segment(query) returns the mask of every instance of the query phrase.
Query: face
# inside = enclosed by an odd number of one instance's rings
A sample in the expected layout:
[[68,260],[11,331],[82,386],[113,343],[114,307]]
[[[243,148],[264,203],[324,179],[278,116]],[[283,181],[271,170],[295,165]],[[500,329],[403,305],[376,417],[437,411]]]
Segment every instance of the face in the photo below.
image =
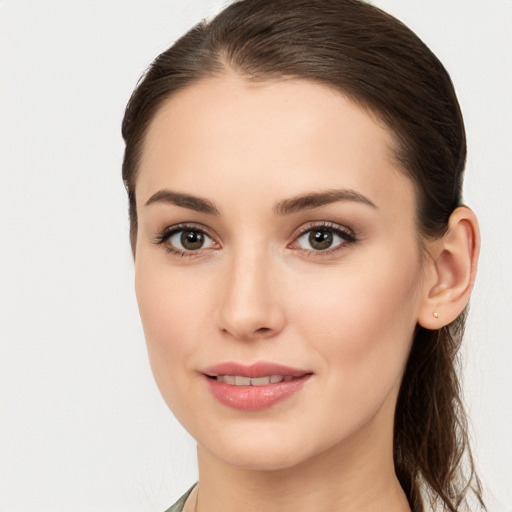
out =
[[181,423],[213,458],[240,467],[266,469],[288,468],[329,452],[348,450],[356,440],[390,444],[396,397],[409,351],[421,301],[422,270],[415,216],[415,195],[412,183],[399,169],[393,158],[391,134],[383,125],[338,92],[301,80],[252,84],[232,74],[193,84],[168,100],[152,121],[144,146],[136,188],[139,227],[135,259],[136,291],[153,373],[164,398]]

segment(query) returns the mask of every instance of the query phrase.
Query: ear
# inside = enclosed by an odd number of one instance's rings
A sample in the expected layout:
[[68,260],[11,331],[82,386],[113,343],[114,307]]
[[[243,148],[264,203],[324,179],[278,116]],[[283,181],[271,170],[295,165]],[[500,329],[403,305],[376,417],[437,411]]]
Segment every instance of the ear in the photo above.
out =
[[480,246],[480,237],[477,218],[469,208],[463,206],[457,208],[450,216],[447,232],[442,238],[427,243],[428,258],[425,264],[424,282],[422,292],[422,300],[418,316],[418,322],[422,327],[433,330],[438,329],[452,322],[463,310],[468,302],[474,283]]

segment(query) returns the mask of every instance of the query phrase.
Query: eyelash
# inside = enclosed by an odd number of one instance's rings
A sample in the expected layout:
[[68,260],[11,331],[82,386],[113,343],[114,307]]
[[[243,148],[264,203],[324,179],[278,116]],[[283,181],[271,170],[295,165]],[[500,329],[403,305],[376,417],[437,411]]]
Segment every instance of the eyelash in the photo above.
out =
[[[311,223],[302,228],[298,233],[294,235],[293,242],[287,246],[289,247],[297,243],[299,239],[308,233],[315,231],[327,231],[339,237],[343,240],[338,246],[324,250],[300,249],[304,255],[317,257],[328,256],[342,249],[348,245],[355,244],[358,240],[352,231],[337,224],[329,222],[322,222],[320,223]],[[184,257],[195,257],[199,256],[201,252],[209,248],[203,249],[183,251],[166,243],[170,238],[179,233],[187,230],[201,233],[211,239],[215,245],[219,245],[204,227],[188,223],[171,226],[166,228],[155,236],[153,242],[157,245],[165,245],[166,252],[175,256]]]
[[340,250],[358,242],[358,240],[353,231],[334,223],[328,222],[322,222],[320,223],[310,223],[302,228],[294,237],[294,239],[291,245],[297,243],[299,239],[308,233],[316,231],[326,231],[338,236],[342,239],[342,242],[337,246],[323,250],[302,249],[303,254],[308,256],[321,257],[330,256]]
[[[187,230],[192,231],[206,235],[209,238],[214,241],[215,244],[218,245],[214,240],[214,238],[203,227],[193,224],[184,223],[172,226],[166,228],[155,236],[154,241],[155,245],[164,245],[170,238],[179,233]],[[182,257],[197,257],[203,249],[199,249],[196,251],[183,251],[166,243],[165,248],[166,252],[175,256]]]

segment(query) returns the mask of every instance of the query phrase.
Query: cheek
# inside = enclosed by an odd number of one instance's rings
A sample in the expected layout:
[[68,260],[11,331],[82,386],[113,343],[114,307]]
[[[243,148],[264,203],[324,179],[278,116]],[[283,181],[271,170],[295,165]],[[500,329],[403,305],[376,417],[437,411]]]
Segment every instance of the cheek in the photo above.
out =
[[184,370],[188,367],[192,357],[200,348],[200,341],[205,335],[205,324],[202,319],[208,310],[204,289],[186,279],[178,272],[171,271],[166,265],[145,264],[144,259],[140,258],[136,263],[135,284],[136,294],[151,366],[156,382],[169,406],[175,408],[177,389],[187,384],[179,382]]
[[314,282],[296,295],[301,298],[294,315],[301,323],[301,330],[322,355],[328,371],[334,373],[334,383],[342,380],[344,389],[352,388],[356,394],[372,383],[383,390],[394,384],[401,376],[409,351],[416,323],[416,311],[419,297],[420,281],[420,264],[397,265],[391,255],[386,262],[386,255],[381,252],[378,264],[353,268],[348,267],[336,269],[337,275],[327,275],[319,280],[317,275]]
[[[181,269],[170,265],[164,252],[156,255],[144,248],[137,255],[135,266],[135,288],[140,314],[148,343],[152,345],[162,345],[167,339],[167,346],[171,340],[180,340],[186,335],[188,340],[197,339],[197,330],[201,323],[201,318],[208,314],[209,292],[208,284],[210,275],[203,275],[204,271],[199,270]],[[165,350],[173,347],[160,347]]]

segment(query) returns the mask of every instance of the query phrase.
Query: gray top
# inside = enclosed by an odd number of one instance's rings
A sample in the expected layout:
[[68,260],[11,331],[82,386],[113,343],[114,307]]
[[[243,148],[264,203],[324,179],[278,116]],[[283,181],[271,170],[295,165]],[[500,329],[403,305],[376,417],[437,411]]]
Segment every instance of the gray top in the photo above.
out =
[[[197,484],[196,483],[173,505],[168,509],[164,512],[182,512],[186,501],[192,491]],[[419,504],[412,508],[413,512],[423,512],[424,510],[423,505]]]
[[182,497],[180,497],[178,501],[168,509],[164,512],[182,512],[183,509],[186,501],[192,491],[196,485],[195,483]]

